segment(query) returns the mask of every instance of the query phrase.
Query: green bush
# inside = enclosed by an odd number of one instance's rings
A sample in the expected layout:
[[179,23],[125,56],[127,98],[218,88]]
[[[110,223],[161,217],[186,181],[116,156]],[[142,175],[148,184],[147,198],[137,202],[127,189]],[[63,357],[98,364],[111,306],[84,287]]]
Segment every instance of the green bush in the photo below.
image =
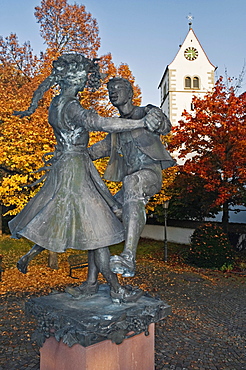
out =
[[188,262],[195,265],[199,267],[214,268],[219,268],[219,269],[223,266],[231,266],[233,263],[233,251],[228,238],[221,227],[211,223],[209,223],[201,226],[196,229],[193,234],[191,238],[191,243],[190,250],[188,254]]

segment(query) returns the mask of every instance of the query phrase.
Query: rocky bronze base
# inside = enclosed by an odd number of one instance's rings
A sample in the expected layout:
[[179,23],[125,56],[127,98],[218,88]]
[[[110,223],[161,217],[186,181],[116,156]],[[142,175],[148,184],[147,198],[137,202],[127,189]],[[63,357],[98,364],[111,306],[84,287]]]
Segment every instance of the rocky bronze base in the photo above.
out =
[[41,348],[48,337],[54,337],[58,343],[61,341],[65,344],[70,347],[77,344],[87,347],[106,340],[110,340],[114,343],[119,344],[123,342],[123,340],[142,333],[149,334],[149,325],[157,322],[161,320],[171,313],[171,307],[162,301],[147,294],[142,296],[137,302],[124,304],[113,304],[110,295],[109,285],[101,284],[96,295],[78,300],[65,293],[57,293],[35,298],[31,298],[26,304],[26,313],[34,315],[37,320],[37,327],[33,338]]

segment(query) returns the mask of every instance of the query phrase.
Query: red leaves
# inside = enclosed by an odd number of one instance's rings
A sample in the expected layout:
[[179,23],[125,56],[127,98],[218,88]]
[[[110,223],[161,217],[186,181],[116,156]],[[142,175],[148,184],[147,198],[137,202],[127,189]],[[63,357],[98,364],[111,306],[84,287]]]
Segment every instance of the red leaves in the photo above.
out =
[[[188,154],[192,154],[182,167],[182,171],[200,176],[207,182],[206,187],[209,190],[218,192],[217,205],[221,205],[226,201],[233,202],[233,199],[238,192],[239,184],[245,184],[246,180],[246,168],[245,164],[246,152],[246,96],[242,95],[238,97],[236,96],[233,88],[226,89],[221,77],[215,85],[213,92],[206,95],[204,99],[194,97],[193,102],[195,108],[194,112],[190,113],[184,111],[183,118],[179,123],[180,125],[174,129],[174,138],[170,145],[171,150],[179,150],[179,158],[183,158]],[[244,201],[237,198],[237,202]]]

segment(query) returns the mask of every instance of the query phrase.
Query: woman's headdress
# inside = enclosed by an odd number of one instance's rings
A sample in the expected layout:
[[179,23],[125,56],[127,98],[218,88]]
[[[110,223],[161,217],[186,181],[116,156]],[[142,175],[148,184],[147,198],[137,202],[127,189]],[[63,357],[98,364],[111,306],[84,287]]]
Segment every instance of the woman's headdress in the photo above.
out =
[[100,81],[101,77],[99,69],[99,64],[97,63],[99,59],[96,58],[92,60],[87,58],[80,54],[70,53],[72,54],[64,54],[57,58],[57,60],[53,61],[53,69],[52,74],[54,74],[58,83],[63,80],[68,79],[73,76],[81,74],[86,74],[88,88],[89,86],[93,91],[97,90],[100,86]]

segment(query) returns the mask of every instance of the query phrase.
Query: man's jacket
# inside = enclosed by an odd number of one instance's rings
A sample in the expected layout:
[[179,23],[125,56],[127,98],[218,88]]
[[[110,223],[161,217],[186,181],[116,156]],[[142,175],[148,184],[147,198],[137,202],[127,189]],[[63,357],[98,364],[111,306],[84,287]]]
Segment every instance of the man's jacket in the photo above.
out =
[[[163,118],[157,131],[153,132],[149,131],[145,128],[141,128],[133,130],[129,133],[132,141],[137,148],[154,162],[160,161],[162,169],[164,169],[175,165],[176,163],[160,140],[160,136],[161,134],[165,135],[169,133],[171,129],[171,123],[163,112]],[[107,135],[105,139],[95,144],[88,148],[90,155],[93,160],[104,157],[111,156],[108,165],[104,174],[104,179],[112,181],[121,181],[129,172],[126,158],[120,154],[119,147],[120,137],[121,133],[112,133]],[[133,111],[128,115],[120,118],[140,119],[144,117],[153,106],[148,104],[146,107],[134,107]]]

